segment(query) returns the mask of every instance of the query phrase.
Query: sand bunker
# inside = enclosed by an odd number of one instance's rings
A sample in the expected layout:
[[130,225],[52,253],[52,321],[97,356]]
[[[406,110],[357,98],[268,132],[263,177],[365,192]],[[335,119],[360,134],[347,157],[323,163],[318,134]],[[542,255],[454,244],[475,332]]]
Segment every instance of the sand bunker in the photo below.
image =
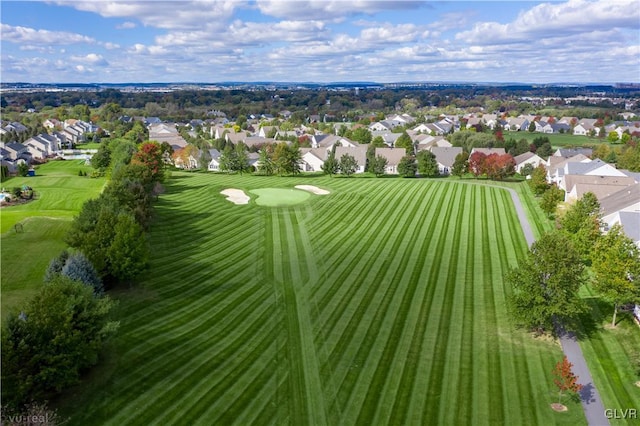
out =
[[326,190],[318,188],[318,187],[310,185],[296,185],[295,188],[307,191],[317,195],[325,195],[330,194],[330,192]]
[[237,189],[226,189],[222,191],[221,190],[221,194],[226,196],[228,201],[230,201],[238,205],[245,204],[249,204],[250,197],[245,194],[244,191]]

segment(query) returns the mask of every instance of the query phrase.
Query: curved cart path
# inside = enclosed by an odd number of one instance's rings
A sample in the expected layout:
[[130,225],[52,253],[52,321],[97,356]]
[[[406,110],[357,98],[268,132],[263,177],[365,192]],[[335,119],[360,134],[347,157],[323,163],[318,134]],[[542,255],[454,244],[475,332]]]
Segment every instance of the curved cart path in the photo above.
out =
[[[561,330],[559,334],[562,348],[564,353],[573,365],[573,372],[578,376],[583,388],[580,394],[582,406],[589,426],[604,426],[610,424],[605,415],[605,410],[599,394],[596,388],[579,344],[574,334]],[[525,213],[518,195],[515,190],[508,188],[503,188],[508,190],[514,203],[519,220],[529,247],[535,240],[531,227]]]

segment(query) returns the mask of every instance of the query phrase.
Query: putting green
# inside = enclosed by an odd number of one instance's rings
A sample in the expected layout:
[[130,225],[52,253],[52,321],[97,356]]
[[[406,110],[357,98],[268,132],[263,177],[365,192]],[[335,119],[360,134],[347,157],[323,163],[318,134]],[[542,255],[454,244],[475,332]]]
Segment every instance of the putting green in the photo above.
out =
[[311,195],[309,192],[295,189],[279,188],[262,188],[249,191],[249,192],[258,196],[256,203],[262,206],[283,206],[294,205],[306,201]]

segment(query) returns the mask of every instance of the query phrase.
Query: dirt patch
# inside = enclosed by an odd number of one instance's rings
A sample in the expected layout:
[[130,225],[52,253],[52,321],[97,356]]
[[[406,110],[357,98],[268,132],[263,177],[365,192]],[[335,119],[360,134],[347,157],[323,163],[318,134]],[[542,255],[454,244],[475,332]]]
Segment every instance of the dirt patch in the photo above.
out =
[[565,405],[557,403],[552,403],[551,406],[552,409],[557,412],[566,412],[568,409]]
[[316,195],[326,195],[330,194],[330,192],[326,190],[310,185],[296,185],[295,188],[307,191],[312,193]]
[[221,194],[226,196],[228,201],[232,202],[238,205],[245,205],[249,203],[250,197],[245,194],[243,190],[230,188],[225,190],[221,191]]

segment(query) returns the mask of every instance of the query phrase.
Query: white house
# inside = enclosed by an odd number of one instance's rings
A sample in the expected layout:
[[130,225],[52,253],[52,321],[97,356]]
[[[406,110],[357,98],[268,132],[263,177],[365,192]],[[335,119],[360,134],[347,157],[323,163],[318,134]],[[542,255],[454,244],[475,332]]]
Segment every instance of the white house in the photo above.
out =
[[516,165],[516,172],[521,173],[525,165],[530,164],[535,168],[544,163],[543,159],[534,153],[530,152],[526,152],[515,157],[514,158]]
[[209,152],[211,159],[207,167],[209,171],[220,171],[220,159],[221,153],[216,149],[210,149]]

